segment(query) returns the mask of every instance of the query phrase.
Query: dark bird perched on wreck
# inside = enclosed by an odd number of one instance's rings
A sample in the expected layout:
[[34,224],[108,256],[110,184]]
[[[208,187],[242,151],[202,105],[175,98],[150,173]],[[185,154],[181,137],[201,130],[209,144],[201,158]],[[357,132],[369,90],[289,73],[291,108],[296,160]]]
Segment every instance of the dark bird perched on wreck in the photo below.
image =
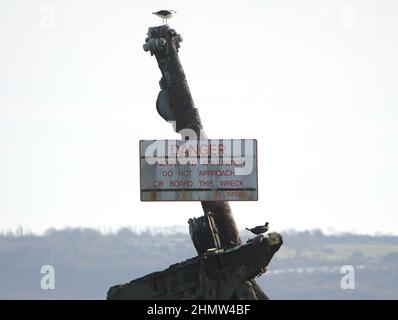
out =
[[167,25],[167,19],[171,18],[173,15],[173,13],[178,13],[173,10],[159,10],[161,11],[153,12],[153,14],[154,14],[161,18],[162,18],[163,24],[166,23]]
[[267,222],[266,221],[265,225],[257,226],[253,228],[250,229],[248,228],[245,229],[253,233],[254,234],[259,235],[264,233],[268,231],[269,227],[268,228],[269,223]]

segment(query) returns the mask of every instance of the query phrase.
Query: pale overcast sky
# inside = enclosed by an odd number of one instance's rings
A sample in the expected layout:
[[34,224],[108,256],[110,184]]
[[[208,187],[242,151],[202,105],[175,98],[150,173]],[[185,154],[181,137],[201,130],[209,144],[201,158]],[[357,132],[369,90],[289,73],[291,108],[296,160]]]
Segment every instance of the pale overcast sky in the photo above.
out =
[[351,231],[365,233],[398,233],[398,1],[367,1],[286,0],[280,1],[200,1],[68,0],[46,1],[24,0],[0,0],[0,230],[15,229],[20,226],[39,233],[51,227],[79,226],[100,227],[187,225],[188,218],[203,214],[199,203],[148,203],[139,201],[139,167],[138,140],[143,139],[171,139],[179,137],[156,112],[155,104],[160,76],[155,58],[142,50],[148,27],[162,22],[150,12],[161,9],[173,9],[178,12],[169,22],[184,38],[180,54],[194,100],[210,138],[254,138],[258,139],[259,201],[231,203],[239,228],[270,222],[271,230],[320,228],[325,231]]

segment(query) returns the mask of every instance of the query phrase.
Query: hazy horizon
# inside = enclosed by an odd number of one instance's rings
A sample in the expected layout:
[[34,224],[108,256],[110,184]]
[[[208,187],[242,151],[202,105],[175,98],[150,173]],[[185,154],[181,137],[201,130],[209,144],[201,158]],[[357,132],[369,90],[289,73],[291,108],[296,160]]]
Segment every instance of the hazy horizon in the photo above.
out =
[[[139,234],[147,233],[154,234],[162,234],[166,235],[182,233],[185,234],[189,234],[189,227],[182,225],[172,225],[162,226],[158,225],[138,226],[127,225],[119,227],[105,226],[100,227],[76,226],[66,226],[59,228],[53,227],[49,227],[44,230],[39,232],[25,228],[21,225],[13,229],[0,229],[0,235],[13,236],[44,236],[52,232],[73,231],[91,231],[100,233],[102,235],[113,235],[126,230]],[[282,235],[289,235],[303,233],[307,233],[312,234],[319,233],[325,236],[359,236],[382,237],[398,237],[398,234],[377,232],[371,233],[365,233],[345,231],[339,231],[331,229],[324,231],[318,228],[300,230],[292,228],[288,229],[276,230],[271,227],[269,232],[277,232]],[[239,228],[240,235],[245,235],[250,234],[245,228]]]

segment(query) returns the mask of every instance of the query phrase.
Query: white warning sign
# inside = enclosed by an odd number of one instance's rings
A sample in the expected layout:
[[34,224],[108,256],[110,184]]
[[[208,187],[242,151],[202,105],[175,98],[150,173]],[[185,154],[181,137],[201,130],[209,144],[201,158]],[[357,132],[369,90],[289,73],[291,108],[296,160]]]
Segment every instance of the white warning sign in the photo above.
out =
[[218,200],[233,201],[258,201],[257,160],[257,141],[252,139],[210,139],[208,140],[140,140],[140,179],[141,201],[214,201]]

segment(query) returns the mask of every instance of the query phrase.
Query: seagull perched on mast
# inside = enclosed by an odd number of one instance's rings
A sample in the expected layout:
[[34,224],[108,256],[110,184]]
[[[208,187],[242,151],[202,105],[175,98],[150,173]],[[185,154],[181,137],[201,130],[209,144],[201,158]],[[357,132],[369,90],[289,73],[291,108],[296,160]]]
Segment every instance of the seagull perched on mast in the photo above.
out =
[[161,18],[162,18],[163,24],[166,23],[167,26],[167,19],[171,18],[173,15],[173,13],[178,13],[173,10],[159,10],[161,11],[153,12],[153,14],[154,14]]
[[267,222],[266,221],[265,225],[257,226],[253,228],[250,228],[252,229],[247,228],[245,229],[257,235],[259,235],[268,231],[269,227],[269,223]]

